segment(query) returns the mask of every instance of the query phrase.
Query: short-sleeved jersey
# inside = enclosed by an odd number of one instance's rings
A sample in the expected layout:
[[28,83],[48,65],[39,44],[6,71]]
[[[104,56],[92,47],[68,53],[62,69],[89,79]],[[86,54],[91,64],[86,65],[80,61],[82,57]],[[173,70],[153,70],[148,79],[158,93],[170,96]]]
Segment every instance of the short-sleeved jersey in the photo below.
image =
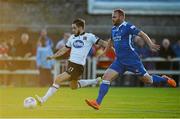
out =
[[113,40],[113,44],[115,49],[116,56],[121,59],[132,55],[135,51],[132,45],[132,41],[134,36],[138,34],[141,31],[135,27],[135,26],[128,23],[124,21],[121,25],[117,26],[113,26],[112,28],[111,35],[111,39]]
[[69,61],[70,61],[77,64],[84,65],[85,65],[87,56],[93,44],[96,44],[98,41],[100,39],[93,34],[91,33],[84,33],[82,34],[77,36],[73,35],[71,35],[66,44],[66,47],[70,47],[71,49]]
[[130,71],[140,75],[143,76],[147,73],[147,72],[142,63],[132,44],[133,36],[138,35],[138,33],[141,31],[135,27],[136,26],[130,24],[126,22],[123,22],[121,25],[112,27],[112,36],[111,38],[113,41],[114,46],[116,55],[117,58],[114,61],[110,66],[109,68],[114,70],[120,74],[122,74],[126,71]]

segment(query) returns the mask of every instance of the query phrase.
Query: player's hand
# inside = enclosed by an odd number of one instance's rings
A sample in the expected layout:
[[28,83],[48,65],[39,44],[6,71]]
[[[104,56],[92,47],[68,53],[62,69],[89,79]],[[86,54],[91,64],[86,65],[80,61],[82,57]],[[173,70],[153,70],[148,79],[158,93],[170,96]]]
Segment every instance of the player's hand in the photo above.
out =
[[153,43],[150,45],[150,49],[155,52],[156,52],[160,49],[160,45],[158,45]]

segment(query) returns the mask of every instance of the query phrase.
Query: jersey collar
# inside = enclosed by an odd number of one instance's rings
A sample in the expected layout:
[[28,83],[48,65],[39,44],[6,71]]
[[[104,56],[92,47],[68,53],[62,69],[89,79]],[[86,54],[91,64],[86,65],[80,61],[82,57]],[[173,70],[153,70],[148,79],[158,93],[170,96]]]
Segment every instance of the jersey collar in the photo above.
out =
[[78,35],[74,35],[75,37],[80,36],[85,34],[85,32],[82,32],[82,33]]
[[124,21],[118,26],[113,26],[113,28],[118,28],[119,29],[122,25],[126,25],[128,23]]

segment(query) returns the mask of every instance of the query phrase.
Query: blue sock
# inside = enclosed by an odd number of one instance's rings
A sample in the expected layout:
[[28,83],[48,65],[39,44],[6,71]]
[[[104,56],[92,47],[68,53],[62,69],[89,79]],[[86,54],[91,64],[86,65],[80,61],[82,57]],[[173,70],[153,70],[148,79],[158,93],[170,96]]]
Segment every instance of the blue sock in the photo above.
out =
[[100,86],[98,98],[96,100],[98,104],[102,104],[101,103],[104,97],[107,93],[109,89],[110,81],[104,80],[103,80],[102,84]]
[[157,75],[152,75],[153,84],[154,83],[166,83],[168,81],[166,79]]

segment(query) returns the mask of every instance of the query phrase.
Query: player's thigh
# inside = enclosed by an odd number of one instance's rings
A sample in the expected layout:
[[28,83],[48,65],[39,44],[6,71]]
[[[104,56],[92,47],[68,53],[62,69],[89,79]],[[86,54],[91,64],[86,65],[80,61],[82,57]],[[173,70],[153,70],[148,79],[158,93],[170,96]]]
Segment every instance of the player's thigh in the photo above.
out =
[[[83,74],[84,68],[82,65],[77,64],[70,62],[69,62],[67,71],[66,71],[70,76],[71,74],[71,78],[72,80],[76,80]],[[74,78],[75,79],[73,79],[73,78]]]
[[119,74],[118,72],[110,68],[108,68],[105,72],[103,76],[103,80],[107,80],[111,81],[117,78]]
[[138,61],[137,62],[131,63],[127,65],[126,66],[127,70],[132,72],[141,76],[143,76],[147,73],[146,69],[145,69],[143,64],[141,63],[143,62]]
[[119,62],[121,61],[117,59],[114,61],[113,62],[109,67],[108,69],[114,70],[114,71],[119,73],[117,74],[123,74],[125,71],[125,65],[122,64],[122,62]]
[[70,74],[71,75],[71,79],[70,84],[71,89],[77,89],[78,86],[77,81],[78,80],[79,80],[81,75],[83,74],[84,68],[82,65],[77,64],[70,62],[69,63],[68,68],[66,72]]
[[71,75],[66,72],[62,72],[64,73],[57,75],[56,79],[55,77],[54,83],[59,84],[62,82],[69,80],[70,80]]

